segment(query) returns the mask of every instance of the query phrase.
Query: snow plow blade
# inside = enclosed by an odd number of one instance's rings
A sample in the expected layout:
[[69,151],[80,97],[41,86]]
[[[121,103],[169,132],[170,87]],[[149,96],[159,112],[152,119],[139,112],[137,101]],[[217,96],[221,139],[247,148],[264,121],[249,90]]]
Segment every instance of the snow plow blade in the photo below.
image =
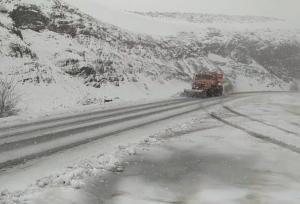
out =
[[202,97],[206,97],[206,92],[202,90],[201,90],[185,89],[183,95],[187,97],[193,97],[197,98],[200,97],[198,98]]

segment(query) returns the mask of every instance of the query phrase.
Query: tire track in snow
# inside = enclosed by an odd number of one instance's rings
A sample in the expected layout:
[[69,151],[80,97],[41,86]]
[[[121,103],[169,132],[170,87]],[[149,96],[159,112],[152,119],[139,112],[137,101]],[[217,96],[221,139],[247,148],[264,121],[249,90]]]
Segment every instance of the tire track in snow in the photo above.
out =
[[239,116],[243,117],[255,122],[258,122],[267,126],[272,127],[276,129],[280,130],[289,134],[292,134],[297,136],[300,137],[300,135],[297,133],[277,126],[266,122],[252,117],[247,115],[234,110],[227,106],[223,106],[223,108],[236,115]]
[[295,112],[288,110],[287,109],[288,112],[296,116],[300,116],[300,113]]
[[[40,134],[34,137],[30,136],[29,138],[25,139],[22,137],[18,138],[18,140],[1,144],[0,145],[0,153],[2,152],[9,151],[14,149],[18,149],[20,147],[24,147],[32,145],[35,145],[53,140],[64,137],[70,137],[74,134],[82,133],[88,131],[101,127],[103,127],[111,125],[116,123],[120,123],[124,121],[132,120],[149,116],[155,114],[161,113],[181,108],[199,103],[198,101],[196,102],[188,102],[181,104],[183,105],[178,105],[165,108],[161,108],[157,110],[139,114],[127,117],[123,117],[111,120],[104,122],[88,123],[84,125],[76,126],[72,126],[59,131],[57,131],[53,130],[43,134]],[[155,108],[150,108],[153,109]]]
[[300,127],[300,123],[292,122],[291,123],[291,124],[296,126]]
[[[4,131],[8,129],[14,129],[28,126],[29,125],[37,125],[45,123],[50,123],[54,121],[60,121],[75,118],[89,116],[96,114],[101,114],[114,111],[119,111],[125,109],[131,108],[133,107],[132,105],[128,105],[130,106],[126,106],[117,108],[112,108],[101,110],[95,111],[93,112],[89,111],[82,113],[75,113],[67,116],[61,117],[58,116],[56,117],[45,119],[33,122],[26,122],[9,126],[4,126],[0,127],[0,132]],[[184,101],[187,101],[187,98],[178,98],[176,99],[166,100],[154,102],[143,104],[139,104],[134,106],[136,108],[143,107],[151,105],[159,105],[165,103]]]
[[32,154],[20,157],[20,158],[15,159],[0,163],[0,169],[5,169],[24,163],[28,162],[27,161],[42,157],[51,155],[52,154],[66,150],[85,144],[107,137],[118,134],[119,133],[138,128],[155,123],[165,120],[191,113],[200,109],[200,106],[189,111],[187,111],[173,115],[165,117],[149,122],[147,122],[133,126],[128,127],[115,131],[105,134],[100,135],[93,137],[87,138],[83,140],[72,143],[62,146],[40,152],[36,154]]
[[[56,146],[52,148],[45,149],[35,153],[27,154],[19,154],[22,155],[12,159],[8,158],[4,161],[0,162],[0,169],[2,169],[2,172],[9,168],[17,165],[26,163],[28,161],[42,157],[49,156],[55,153],[61,152],[82,145],[107,137],[111,136],[130,130],[138,128],[169,119],[192,113],[201,109],[206,108],[220,104],[220,99],[207,100],[203,102],[211,102],[204,106],[201,103],[201,101],[198,101],[199,105],[198,104],[194,105],[191,104],[189,109],[181,107],[184,110],[177,111],[178,107],[173,109],[177,112],[165,116],[163,115],[155,119],[151,119],[150,121],[143,122],[129,126],[120,128],[110,132],[101,134],[96,134],[90,137],[85,138],[81,138],[80,140],[64,144],[60,144],[60,146]],[[163,111],[159,110],[154,113],[148,115],[152,116],[153,114],[157,114],[159,116]],[[233,99],[228,98],[229,101]],[[184,106],[186,105],[181,105]],[[196,106],[198,107],[193,107]],[[168,110],[171,111],[173,110]]]
[[177,100],[172,100],[164,102],[157,102],[148,104],[144,104],[136,106],[132,106],[124,108],[112,109],[105,110],[82,114],[59,118],[40,121],[33,123],[25,123],[13,126],[0,128],[0,140],[8,138],[14,136],[22,135],[27,133],[31,133],[31,135],[35,131],[40,132],[38,131],[49,129],[62,127],[68,125],[73,125],[84,122],[94,121],[115,116],[119,116],[122,114],[127,114],[144,110],[148,110],[152,108],[164,106],[169,105],[184,103],[190,101],[186,99],[175,99]]
[[210,116],[215,119],[223,123],[232,127],[240,130],[248,134],[249,135],[262,140],[268,142],[286,149],[294,152],[300,154],[300,148],[299,148],[296,146],[287,144],[279,140],[277,140],[268,136],[258,133],[248,129],[235,124],[218,116],[214,113],[210,113]]

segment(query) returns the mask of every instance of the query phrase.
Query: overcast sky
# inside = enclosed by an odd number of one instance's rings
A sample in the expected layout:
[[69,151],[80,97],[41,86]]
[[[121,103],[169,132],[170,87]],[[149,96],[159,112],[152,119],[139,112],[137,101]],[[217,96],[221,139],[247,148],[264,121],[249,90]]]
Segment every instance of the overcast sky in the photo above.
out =
[[300,19],[300,0],[93,0],[110,7],[118,9],[127,10],[154,11],[180,11],[210,13],[232,14],[235,15],[250,15],[269,16],[292,19]]

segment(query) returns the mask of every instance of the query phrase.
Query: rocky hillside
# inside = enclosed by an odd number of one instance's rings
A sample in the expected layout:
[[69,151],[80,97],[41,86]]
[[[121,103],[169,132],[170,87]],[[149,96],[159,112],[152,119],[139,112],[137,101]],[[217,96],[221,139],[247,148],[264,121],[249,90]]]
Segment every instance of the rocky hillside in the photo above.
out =
[[[179,20],[197,24],[205,24],[210,26],[206,34],[210,35],[207,39],[213,40],[209,43],[214,45],[216,49],[212,49],[208,48],[208,52],[214,53],[226,57],[232,58],[232,54],[235,55],[238,53],[239,57],[233,60],[246,64],[252,60],[265,68],[269,72],[286,81],[300,78],[300,28],[291,26],[285,27],[285,25],[289,23],[282,19],[256,16],[233,16],[223,15],[203,14],[191,13],[163,12],[132,12],[139,15],[146,16],[158,19],[166,19]],[[249,27],[243,31],[229,27],[231,31],[230,33],[226,28],[226,24],[245,24]],[[224,30],[218,28],[212,29],[211,26],[214,26],[214,23],[221,24],[225,24]],[[264,26],[264,29],[259,29],[255,26],[258,24]],[[219,37],[219,40],[215,41],[215,37]],[[197,39],[201,41],[205,39]],[[240,57],[244,58],[242,61]]]
[[[233,86],[235,91],[261,90],[272,89],[280,90],[289,88],[294,78],[300,78],[300,45],[299,32],[294,31],[265,29],[258,31],[231,31],[208,27],[196,32],[184,32],[175,34],[171,36],[155,37],[145,34],[134,33],[103,22],[59,0],[2,0],[0,8],[0,57],[1,61],[0,72],[2,77],[12,77],[17,81],[22,100],[19,106],[23,112],[44,112],[50,109],[64,109],[78,105],[102,102],[106,97],[130,100],[149,96],[166,97],[181,91],[184,87],[188,87],[192,76],[197,71],[207,69],[220,69],[225,72],[227,79]],[[271,21],[267,18],[239,18],[244,22]],[[232,17],[220,16],[228,21]]]

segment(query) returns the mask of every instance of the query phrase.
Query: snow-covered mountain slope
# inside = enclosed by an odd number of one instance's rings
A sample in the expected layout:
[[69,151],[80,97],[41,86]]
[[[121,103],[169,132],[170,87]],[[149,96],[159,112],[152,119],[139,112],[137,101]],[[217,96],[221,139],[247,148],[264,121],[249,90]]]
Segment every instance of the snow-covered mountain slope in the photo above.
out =
[[[59,0],[45,0],[41,1],[25,0],[3,0],[0,7],[0,72],[2,76],[9,75],[17,81],[21,100],[19,107],[23,113],[43,113],[48,111],[57,110],[98,102],[103,102],[103,98],[130,100],[148,97],[167,97],[181,91],[189,85],[193,74],[199,70],[208,69],[220,69],[224,71],[228,80],[232,84],[235,91],[266,90],[289,90],[290,82],[296,77],[300,78],[299,68],[300,62],[300,39],[298,30],[256,28],[245,30],[238,26],[237,29],[223,29],[219,27],[201,26],[186,32],[177,32],[196,24],[190,22],[186,23],[162,21],[138,14],[126,13],[132,18],[136,18],[141,22],[152,22],[144,25],[149,31],[153,25],[152,33],[157,32],[162,22],[166,25],[176,25],[176,29],[166,35],[152,35],[146,32],[134,32],[133,26],[136,21],[128,20],[128,30],[123,21],[120,27],[111,24],[107,18],[102,19],[87,8],[82,8],[86,13],[74,7]],[[253,25],[261,19],[254,18],[255,22],[249,16],[247,22],[242,23],[249,26],[249,20]],[[262,20],[266,23],[273,19]]]

